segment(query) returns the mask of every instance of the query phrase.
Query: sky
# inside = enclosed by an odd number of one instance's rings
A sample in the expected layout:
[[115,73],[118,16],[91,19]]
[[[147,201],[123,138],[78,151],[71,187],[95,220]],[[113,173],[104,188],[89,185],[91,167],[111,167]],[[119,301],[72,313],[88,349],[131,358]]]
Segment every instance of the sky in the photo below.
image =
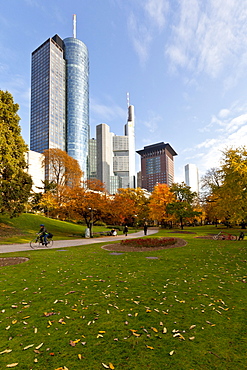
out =
[[[185,181],[184,168],[186,164],[196,164],[201,177],[211,168],[220,166],[223,150],[241,147],[247,144],[247,0],[7,0],[0,0],[0,90],[9,90],[20,107],[19,112],[23,138],[29,146],[30,113],[31,53],[47,39],[57,34],[62,38],[73,36],[72,14],[77,14],[77,38],[85,43],[89,51],[90,69],[89,84],[90,106],[90,137],[95,137],[95,128],[97,124],[106,123],[116,135],[124,135],[123,127],[127,120],[127,92],[130,97],[130,104],[135,106],[135,126],[136,150],[141,150],[145,146],[161,142],[169,143],[178,155],[174,157],[175,165],[175,182]],[[136,170],[140,171],[140,156],[136,154]]]

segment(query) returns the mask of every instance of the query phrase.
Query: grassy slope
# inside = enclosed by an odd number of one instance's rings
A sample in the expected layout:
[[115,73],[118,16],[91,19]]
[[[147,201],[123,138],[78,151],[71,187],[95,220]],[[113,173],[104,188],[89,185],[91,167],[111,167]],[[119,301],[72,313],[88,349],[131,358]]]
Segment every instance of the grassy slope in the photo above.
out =
[[[55,236],[56,240],[65,239],[81,238],[84,234],[86,226],[84,225],[79,225],[57,220],[52,219],[39,215],[25,213],[19,217],[10,219],[9,217],[0,216],[0,244],[17,243],[22,243],[29,242],[33,237],[33,235],[39,231],[39,224],[45,224],[46,228],[50,232]],[[102,230],[102,227],[94,226],[94,231],[97,232]],[[104,230],[107,228],[103,228]]]
[[[100,248],[101,244],[66,249],[19,252],[10,255],[30,257],[29,261],[21,265],[5,267],[0,270],[0,352],[11,348],[11,353],[0,354],[0,368],[12,363],[18,363],[17,369],[55,370],[66,366],[69,370],[86,369],[90,370],[104,369],[102,362],[110,368],[110,362],[117,369],[135,370],[148,369],[161,370],[165,369],[180,370],[200,369],[235,370],[246,369],[246,309],[247,305],[246,282],[246,241],[219,241],[199,239],[194,237],[214,232],[214,227],[187,229],[198,234],[183,234],[161,230],[159,236],[181,236],[188,241],[187,247],[142,253],[126,253],[119,255],[113,255]],[[145,257],[156,257],[159,259],[149,259]]]

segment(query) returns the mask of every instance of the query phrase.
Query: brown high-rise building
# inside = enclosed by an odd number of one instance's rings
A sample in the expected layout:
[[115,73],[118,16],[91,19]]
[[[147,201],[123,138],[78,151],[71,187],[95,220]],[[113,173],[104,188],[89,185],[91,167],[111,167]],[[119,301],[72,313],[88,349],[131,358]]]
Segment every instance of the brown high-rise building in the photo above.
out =
[[154,187],[157,183],[166,184],[170,187],[174,181],[174,162],[173,157],[177,155],[177,154],[174,150],[168,143],[161,142],[156,144],[145,146],[144,149],[136,151],[141,157],[141,186],[151,192],[153,191]]

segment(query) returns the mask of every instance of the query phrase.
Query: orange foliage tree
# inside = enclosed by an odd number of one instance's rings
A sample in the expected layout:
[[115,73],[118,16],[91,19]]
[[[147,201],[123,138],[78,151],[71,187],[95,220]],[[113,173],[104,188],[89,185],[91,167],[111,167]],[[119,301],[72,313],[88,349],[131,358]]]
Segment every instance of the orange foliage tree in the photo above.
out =
[[110,210],[110,203],[109,198],[106,193],[94,191],[80,187],[76,187],[68,190],[67,198],[67,202],[64,203],[64,208],[69,209],[72,217],[79,219],[84,220],[87,226],[90,230],[90,236],[92,236],[92,227],[96,222],[100,220],[104,220],[107,216]]
[[166,208],[168,204],[174,201],[174,195],[169,189],[168,185],[166,184],[157,184],[154,188],[154,189],[149,200],[149,218],[154,221],[156,221],[160,224],[164,224],[168,222],[173,220],[172,216],[168,214]]
[[112,224],[123,224],[125,223],[129,225],[138,224],[144,223],[146,218],[148,217],[148,200],[145,195],[144,191],[140,188],[135,189],[131,188],[121,189],[123,188],[119,189],[118,188],[118,192],[111,201],[111,213],[110,215]]

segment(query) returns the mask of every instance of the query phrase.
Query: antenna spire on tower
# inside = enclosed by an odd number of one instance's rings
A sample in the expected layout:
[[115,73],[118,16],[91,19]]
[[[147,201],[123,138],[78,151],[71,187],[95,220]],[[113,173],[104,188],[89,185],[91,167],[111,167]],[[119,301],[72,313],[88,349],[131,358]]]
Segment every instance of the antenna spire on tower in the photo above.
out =
[[76,14],[74,14],[73,17],[73,37],[76,38]]
[[130,105],[130,101],[129,92],[127,92],[127,107],[131,106]]

